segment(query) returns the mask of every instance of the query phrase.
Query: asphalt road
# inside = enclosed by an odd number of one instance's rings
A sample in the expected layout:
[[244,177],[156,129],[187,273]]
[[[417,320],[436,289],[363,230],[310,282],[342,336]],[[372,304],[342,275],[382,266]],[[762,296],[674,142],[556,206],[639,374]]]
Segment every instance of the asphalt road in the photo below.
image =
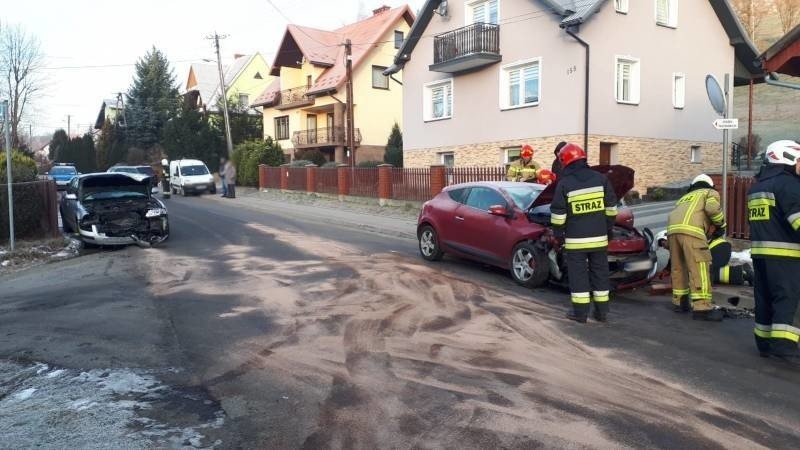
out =
[[[775,361],[758,358],[752,340],[752,319],[706,324],[670,312],[668,299],[628,292],[614,297],[610,324],[576,324],[562,318],[568,301],[564,292],[552,289],[526,290],[513,285],[504,272],[451,258],[436,264],[422,263],[413,240],[381,233],[370,217],[353,215],[351,224],[330,220],[331,211],[287,204],[254,209],[242,202],[206,197],[169,199],[172,238],[161,248],[91,251],[79,258],[0,278],[0,360],[13,365],[0,382],[0,448],[63,447],[105,448],[119,446],[251,448],[644,448],[796,448],[800,438],[800,372]],[[81,415],[83,429],[60,417],[41,430],[35,398],[75,391],[75,383],[92,382],[94,376],[153,378],[157,396],[142,389],[114,390],[103,400],[116,406],[98,411],[119,411],[132,398],[139,405],[120,421],[126,426],[92,442],[79,440],[93,429]],[[49,386],[49,375],[63,369],[71,373],[69,388]]]

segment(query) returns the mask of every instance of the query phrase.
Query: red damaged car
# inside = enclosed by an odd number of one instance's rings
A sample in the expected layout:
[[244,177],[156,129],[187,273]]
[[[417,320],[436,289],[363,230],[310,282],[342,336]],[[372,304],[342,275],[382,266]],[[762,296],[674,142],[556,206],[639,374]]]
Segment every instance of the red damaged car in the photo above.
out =
[[[546,281],[566,285],[566,266],[560,253],[553,250],[551,243],[550,205],[555,185],[546,186],[532,183],[504,182],[474,182],[449,186],[435,197],[424,204],[418,220],[417,236],[422,257],[430,261],[438,260],[447,253],[510,270],[512,278],[519,284],[530,287],[542,286]],[[640,286],[652,280],[657,268],[656,254],[652,247],[653,235],[649,229],[639,230],[635,228],[632,210],[622,207],[619,211],[608,248],[611,284],[613,289],[620,290]],[[619,200],[633,187],[634,171],[626,166],[596,166],[592,168],[607,175]]]

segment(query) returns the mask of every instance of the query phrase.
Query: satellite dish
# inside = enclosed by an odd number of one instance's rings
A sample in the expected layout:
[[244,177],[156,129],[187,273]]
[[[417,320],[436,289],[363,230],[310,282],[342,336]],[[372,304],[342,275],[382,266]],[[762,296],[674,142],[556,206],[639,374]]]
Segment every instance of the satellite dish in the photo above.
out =
[[726,109],[726,102],[725,95],[718,81],[714,76],[709,74],[706,77],[705,83],[708,97],[711,104],[714,109],[720,116],[724,116]]

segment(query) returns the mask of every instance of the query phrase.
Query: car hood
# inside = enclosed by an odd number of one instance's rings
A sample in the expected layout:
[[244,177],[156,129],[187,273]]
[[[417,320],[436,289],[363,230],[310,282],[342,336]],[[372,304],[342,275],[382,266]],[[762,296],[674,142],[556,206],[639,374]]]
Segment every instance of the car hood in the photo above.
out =
[[[634,186],[634,179],[635,171],[631,168],[621,165],[598,165],[590,167],[594,170],[607,176],[612,185],[618,200],[623,198]],[[548,186],[536,199],[529,208],[533,208],[541,205],[548,204],[552,202],[554,192],[557,182]]]

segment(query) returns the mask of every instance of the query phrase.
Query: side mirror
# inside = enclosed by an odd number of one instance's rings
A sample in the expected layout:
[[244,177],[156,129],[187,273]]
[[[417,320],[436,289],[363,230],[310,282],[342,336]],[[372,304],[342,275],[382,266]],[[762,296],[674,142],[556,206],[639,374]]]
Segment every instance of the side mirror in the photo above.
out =
[[488,209],[489,214],[497,216],[508,217],[511,215],[509,211],[505,206],[499,205],[492,205],[494,206],[490,206],[489,211]]
[[65,195],[65,199],[68,200],[77,200],[77,195],[72,193],[69,193]]

